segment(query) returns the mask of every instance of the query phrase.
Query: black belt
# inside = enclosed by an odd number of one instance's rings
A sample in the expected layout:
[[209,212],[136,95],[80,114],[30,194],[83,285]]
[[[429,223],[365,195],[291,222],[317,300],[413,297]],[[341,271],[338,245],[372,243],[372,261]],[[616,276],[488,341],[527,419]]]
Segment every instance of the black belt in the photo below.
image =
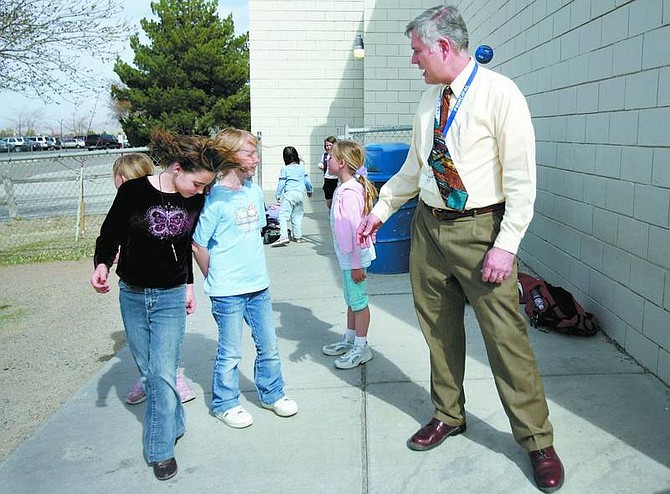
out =
[[422,201],[423,205],[429,210],[432,216],[440,220],[453,220],[466,217],[473,217],[477,215],[503,210],[505,209],[505,204],[504,202],[487,206],[465,210],[461,212],[454,210],[450,210],[435,208],[426,204],[426,203]]

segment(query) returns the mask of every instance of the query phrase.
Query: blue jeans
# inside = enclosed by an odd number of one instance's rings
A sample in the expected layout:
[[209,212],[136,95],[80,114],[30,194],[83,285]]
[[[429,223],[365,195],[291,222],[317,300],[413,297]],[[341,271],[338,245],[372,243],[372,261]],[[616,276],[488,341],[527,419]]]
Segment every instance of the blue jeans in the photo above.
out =
[[257,292],[233,296],[211,297],[212,313],[219,329],[218,349],[213,372],[211,412],[221,413],[239,405],[239,374],[238,367],[241,357],[243,321],[251,328],[251,335],[255,343],[256,353],[254,368],[254,380],[261,403],[270,405],[284,396],[284,385],[273,318],[270,292],[268,288]]
[[291,224],[291,230],[293,238],[302,238],[302,222],[304,215],[304,192],[296,190],[289,191],[285,191],[281,200],[279,216],[278,217],[280,225],[280,238],[288,238],[288,229],[289,221]]
[[176,384],[176,371],[180,356],[180,351],[185,330],[186,316],[186,285],[165,289],[136,287],[119,280],[119,298],[122,317],[130,349],[141,376],[147,398],[144,420],[144,436],[143,443],[146,460],[151,463],[168,459],[174,457],[174,440],[185,432],[185,422],[184,411]]

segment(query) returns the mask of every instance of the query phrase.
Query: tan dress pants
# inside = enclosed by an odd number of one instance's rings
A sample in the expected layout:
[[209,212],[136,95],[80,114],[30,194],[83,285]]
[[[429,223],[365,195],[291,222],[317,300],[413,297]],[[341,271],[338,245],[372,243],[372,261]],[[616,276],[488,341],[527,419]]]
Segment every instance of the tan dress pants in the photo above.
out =
[[410,259],[410,274],[415,308],[420,326],[430,351],[431,379],[431,397],[436,410],[435,418],[453,427],[465,423],[465,395],[463,387],[466,349],[464,315],[466,300],[472,305],[483,337],[490,366],[501,401],[508,417],[515,440],[528,452],[552,446],[554,429],[548,419],[548,409],[542,383],[528,338],[526,321],[519,311],[516,264],[509,278],[499,285],[481,281],[481,270],[485,254],[496,239],[504,211],[489,213],[453,220],[438,220],[420,201],[413,220]]

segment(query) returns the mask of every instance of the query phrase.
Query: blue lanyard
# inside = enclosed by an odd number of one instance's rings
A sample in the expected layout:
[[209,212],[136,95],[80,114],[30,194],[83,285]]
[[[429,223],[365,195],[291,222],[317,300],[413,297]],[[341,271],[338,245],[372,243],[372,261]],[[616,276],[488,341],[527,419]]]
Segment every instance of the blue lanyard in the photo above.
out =
[[[446,139],[446,135],[460,107],[460,106],[470,87],[478,70],[478,65],[475,61],[474,67],[471,73],[456,102],[449,115],[448,119],[442,132],[443,139]],[[437,123],[440,121],[440,117],[442,98],[442,94],[438,95],[435,114]]]

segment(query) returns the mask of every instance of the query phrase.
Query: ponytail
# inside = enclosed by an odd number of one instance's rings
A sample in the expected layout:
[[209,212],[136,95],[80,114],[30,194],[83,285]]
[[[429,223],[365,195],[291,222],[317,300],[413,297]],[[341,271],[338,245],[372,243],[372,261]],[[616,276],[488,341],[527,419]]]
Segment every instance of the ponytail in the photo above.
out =
[[365,196],[364,214],[369,214],[373,207],[378,196],[378,192],[376,186],[368,179],[363,175],[357,175],[357,181],[363,185]]

